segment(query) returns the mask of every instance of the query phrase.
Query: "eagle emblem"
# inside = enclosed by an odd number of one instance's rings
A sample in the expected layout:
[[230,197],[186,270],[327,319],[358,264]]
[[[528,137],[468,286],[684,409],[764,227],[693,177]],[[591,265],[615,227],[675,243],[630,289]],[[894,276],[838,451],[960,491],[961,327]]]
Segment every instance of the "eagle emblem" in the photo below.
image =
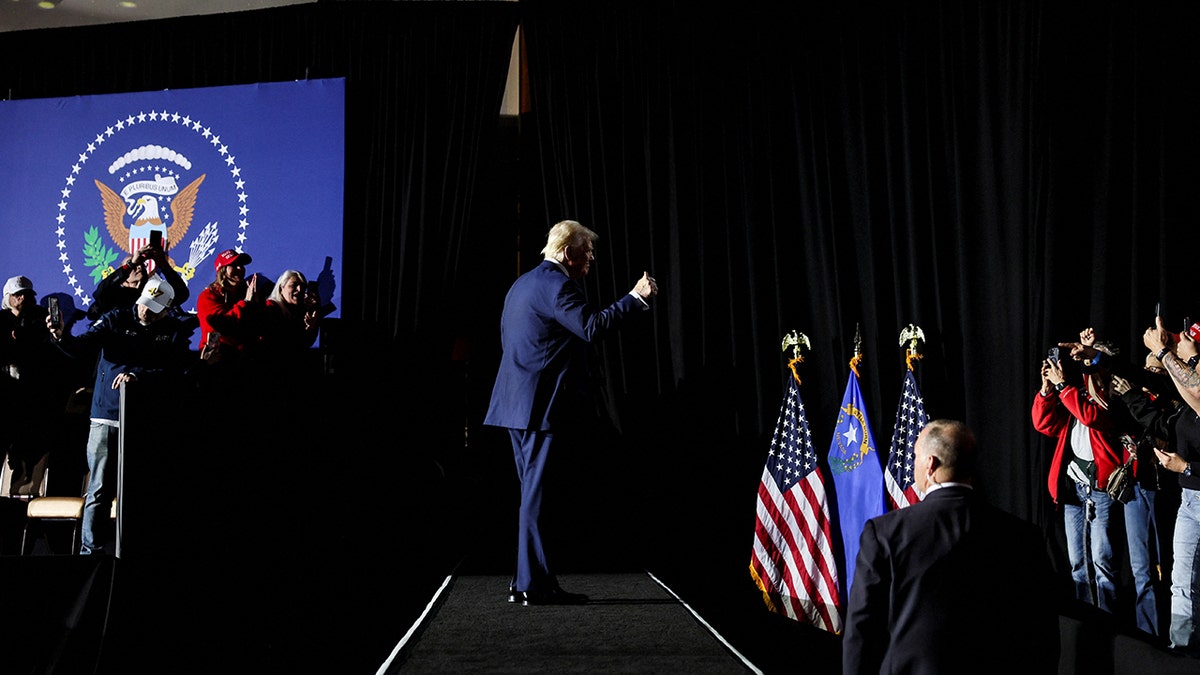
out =
[[[105,222],[110,238],[128,254],[132,254],[150,242],[152,231],[162,233],[163,248],[172,267],[189,278],[187,266],[177,267],[169,252],[174,245],[183,239],[191,225],[198,191],[207,174],[202,174],[188,185],[176,192],[172,189],[162,190],[168,213],[165,221],[160,214],[160,195],[148,193],[138,195],[135,200],[133,195],[123,196],[99,180],[95,180],[103,205]],[[156,176],[155,183],[174,188],[174,177]],[[131,220],[129,226],[125,224],[127,215]],[[153,272],[153,260],[149,271]]]

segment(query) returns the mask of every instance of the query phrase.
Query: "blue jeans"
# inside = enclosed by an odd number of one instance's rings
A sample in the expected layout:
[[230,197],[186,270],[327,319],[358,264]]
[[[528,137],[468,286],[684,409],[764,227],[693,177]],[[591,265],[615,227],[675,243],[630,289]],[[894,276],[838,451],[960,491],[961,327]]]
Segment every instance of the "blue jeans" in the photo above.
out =
[[1158,605],[1156,595],[1157,565],[1160,559],[1160,544],[1155,513],[1155,492],[1135,484],[1133,500],[1124,505],[1126,532],[1135,597],[1135,614],[1136,624],[1139,629],[1152,635],[1158,636]]
[[119,428],[91,421],[87,446],[87,459],[89,474],[82,516],[80,555],[87,555],[107,552],[102,550],[111,533],[111,523],[110,513],[117,486],[117,451],[119,440]]
[[1113,558],[1113,549],[1110,536],[1110,518],[1115,502],[1102,490],[1094,490],[1076,483],[1076,493],[1080,503],[1064,505],[1064,521],[1067,546],[1076,598],[1110,613],[1116,613],[1116,602],[1117,576]]
[[1200,490],[1183,488],[1177,517],[1173,544],[1174,550],[1174,561],[1171,583],[1171,620],[1169,635],[1171,647],[1200,655],[1200,638],[1196,634],[1197,601],[1200,597],[1197,587],[1197,558],[1200,553]]

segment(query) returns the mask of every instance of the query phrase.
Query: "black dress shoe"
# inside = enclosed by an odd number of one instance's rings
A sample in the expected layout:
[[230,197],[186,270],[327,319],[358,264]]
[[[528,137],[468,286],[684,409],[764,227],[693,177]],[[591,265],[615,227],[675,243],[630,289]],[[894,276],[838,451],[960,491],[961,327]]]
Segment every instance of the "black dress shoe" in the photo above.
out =
[[514,586],[509,587],[508,603],[518,603],[524,601],[524,593],[516,590]]
[[584,594],[570,593],[565,591],[560,588],[556,588],[548,591],[527,591],[523,593],[523,606],[548,605],[574,605],[585,604],[588,600],[588,596]]

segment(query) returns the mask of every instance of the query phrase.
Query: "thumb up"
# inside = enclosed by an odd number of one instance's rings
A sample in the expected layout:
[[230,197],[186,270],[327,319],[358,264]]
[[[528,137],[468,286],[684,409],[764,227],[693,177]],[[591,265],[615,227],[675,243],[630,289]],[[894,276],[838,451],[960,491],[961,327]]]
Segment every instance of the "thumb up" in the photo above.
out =
[[639,279],[635,287],[634,291],[644,299],[656,296],[658,292],[658,287],[654,278],[649,275],[648,271],[644,271],[643,277]]

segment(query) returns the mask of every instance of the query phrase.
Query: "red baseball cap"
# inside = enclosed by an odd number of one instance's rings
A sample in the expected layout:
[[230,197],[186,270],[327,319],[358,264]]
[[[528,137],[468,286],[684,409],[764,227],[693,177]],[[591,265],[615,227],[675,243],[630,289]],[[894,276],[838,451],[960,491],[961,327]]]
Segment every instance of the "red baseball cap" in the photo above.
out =
[[245,253],[232,249],[228,249],[218,254],[214,261],[214,270],[219,271],[222,267],[233,264],[239,264],[243,266],[252,262],[251,256]]

